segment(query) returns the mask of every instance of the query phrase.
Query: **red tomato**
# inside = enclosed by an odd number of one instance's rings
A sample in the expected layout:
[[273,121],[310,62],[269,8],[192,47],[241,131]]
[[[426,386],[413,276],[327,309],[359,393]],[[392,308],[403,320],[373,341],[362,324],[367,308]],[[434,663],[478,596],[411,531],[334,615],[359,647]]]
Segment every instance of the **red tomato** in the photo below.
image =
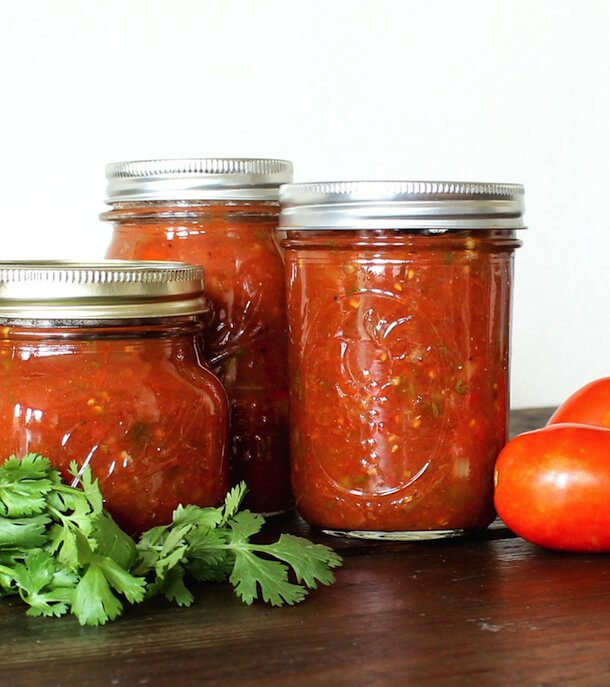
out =
[[568,398],[557,410],[547,424],[570,423],[576,423],[610,428],[610,377],[606,377],[594,381],[581,388]]
[[538,545],[554,549],[579,552],[595,552],[610,551],[610,430],[572,424],[558,424],[517,436],[504,447],[496,463],[495,482],[495,505],[498,513],[509,528],[522,537]]

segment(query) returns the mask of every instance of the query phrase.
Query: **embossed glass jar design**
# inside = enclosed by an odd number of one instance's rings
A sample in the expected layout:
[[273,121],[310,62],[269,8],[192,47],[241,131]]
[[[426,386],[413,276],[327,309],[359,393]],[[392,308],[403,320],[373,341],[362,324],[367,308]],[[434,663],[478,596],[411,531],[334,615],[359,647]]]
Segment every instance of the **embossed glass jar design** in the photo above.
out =
[[513,185],[420,182],[344,182],[282,186],[280,226],[285,232],[291,383],[292,484],[298,510],[310,524],[328,531],[374,538],[429,538],[458,535],[469,529],[485,527],[493,520],[493,465],[506,440],[508,409],[509,331],[513,252],[519,244],[514,231],[523,227],[523,187]]
[[257,512],[274,513],[292,507],[289,465],[287,330],[283,263],[275,235],[279,214],[278,189],[280,184],[292,179],[292,164],[283,160],[218,158],[214,159],[158,160],[112,164],[107,168],[109,210],[102,218],[113,222],[114,234],[106,256],[112,258],[153,260],[178,260],[206,266],[206,294],[214,308],[205,334],[206,350],[212,366],[227,390],[231,407],[230,467],[233,484],[245,479],[248,486],[246,505]]

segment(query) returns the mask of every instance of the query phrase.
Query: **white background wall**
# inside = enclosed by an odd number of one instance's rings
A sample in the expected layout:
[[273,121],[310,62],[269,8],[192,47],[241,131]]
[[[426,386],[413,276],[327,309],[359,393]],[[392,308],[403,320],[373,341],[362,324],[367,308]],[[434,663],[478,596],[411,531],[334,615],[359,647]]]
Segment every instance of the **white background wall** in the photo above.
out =
[[526,185],[528,231],[518,254],[513,344],[513,406],[553,405],[587,380],[610,373],[610,273],[609,161],[610,157],[610,2],[606,0],[446,0],[0,0],[0,177],[2,257],[100,257],[109,238],[109,228],[97,222],[104,195],[104,166],[108,161],[163,156],[277,156],[294,160],[297,180],[365,178],[440,179],[518,181]]

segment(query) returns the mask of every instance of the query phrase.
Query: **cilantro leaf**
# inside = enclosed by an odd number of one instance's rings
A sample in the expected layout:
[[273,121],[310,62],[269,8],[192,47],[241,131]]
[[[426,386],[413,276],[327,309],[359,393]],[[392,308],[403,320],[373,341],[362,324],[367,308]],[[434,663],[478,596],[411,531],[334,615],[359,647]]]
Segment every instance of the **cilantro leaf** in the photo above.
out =
[[336,581],[331,569],[341,565],[341,557],[327,546],[315,544],[306,539],[288,534],[282,534],[276,543],[264,546],[258,546],[257,550],[266,552],[289,564],[294,571],[297,580],[304,583],[309,588],[316,589],[318,581],[326,586]]
[[228,534],[222,529],[210,529],[198,528],[189,534],[187,539],[189,545],[187,570],[194,578],[200,581],[221,581],[228,578],[233,566],[233,555],[228,544]]
[[137,552],[135,543],[132,538],[125,533],[106,512],[100,512],[93,516],[93,524],[91,536],[96,543],[96,551],[100,554],[108,557],[127,570],[130,570],[134,563],[136,558]]
[[105,575],[99,566],[95,564],[91,564],[76,586],[71,608],[81,625],[96,625],[103,624],[118,617],[122,610],[122,605],[118,598],[114,595]]
[[79,484],[82,491],[91,508],[92,513],[101,513],[103,506],[103,499],[97,479],[93,480],[91,470],[88,465],[79,469],[76,462],[72,461],[70,465],[70,472],[74,475],[75,479],[72,486]]
[[0,517],[0,549],[17,547],[25,549],[40,547],[47,541],[46,528],[50,521],[49,515],[43,514],[39,514],[32,517]]
[[224,508],[222,510],[222,522],[226,523],[230,519],[236,515],[246,494],[247,490],[246,484],[242,481],[228,492],[225,498]]
[[51,470],[49,461],[45,458],[36,454],[29,454],[20,460],[13,456],[6,460],[0,468],[0,515],[12,517],[25,516],[44,512],[46,505],[45,496],[51,491],[52,483],[50,476]]
[[188,525],[203,526],[213,528],[219,525],[223,522],[223,512],[221,508],[202,508],[198,506],[192,505],[184,507],[180,505],[174,512],[172,520],[173,525]]
[[93,557],[93,547],[95,542],[89,539],[84,532],[75,525],[68,519],[58,514],[61,519],[61,524],[54,525],[50,532],[51,540],[49,548],[52,552],[56,554],[59,561],[64,565],[76,571],[90,563]]
[[238,513],[231,519],[228,522],[234,536],[233,541],[240,539],[246,540],[250,537],[260,532],[265,521],[263,516],[259,514],[253,513],[247,510],[245,510]]
[[192,525],[184,525],[174,530],[170,528],[156,528],[154,542],[149,539],[138,544],[138,552],[140,556],[140,563],[135,569],[136,574],[152,577],[148,592],[149,596],[162,592],[164,588],[166,577],[170,576],[173,569],[181,565],[186,553],[187,544],[183,537],[192,527]]
[[225,555],[218,557],[212,565],[203,558],[199,558],[195,555],[186,563],[186,571],[190,577],[199,582],[223,582],[229,579],[234,566],[234,556],[226,551]]
[[23,556],[23,552],[20,548],[14,547],[16,548],[8,548],[0,550],[0,566],[11,566],[18,562]]
[[177,565],[169,571],[164,579],[159,591],[170,601],[174,601],[180,606],[190,606],[195,599],[184,583],[184,577],[185,571],[181,565]]
[[49,616],[59,617],[65,614],[69,611],[74,593],[74,589],[70,586],[56,588],[50,591],[36,594],[35,596],[23,597],[21,598],[31,607],[26,611],[26,615],[35,617],[42,616]]
[[71,488],[66,488],[66,491],[59,493],[54,492],[49,495],[48,500],[48,508],[54,520],[58,526],[81,531],[85,537],[91,534],[92,527],[91,510],[87,501],[84,497]]
[[77,543],[76,539],[77,535],[75,529],[64,524],[54,524],[51,528],[49,535],[50,539],[49,546],[49,550],[56,555],[59,561],[64,565],[75,570],[79,567],[79,559]]
[[104,556],[95,555],[92,564],[98,567],[114,590],[123,595],[132,604],[139,603],[144,599],[145,593],[145,582],[144,578],[134,576],[111,558]]
[[231,529],[229,541],[236,560],[229,580],[234,586],[236,592],[245,603],[249,604],[258,597],[259,589],[262,599],[274,605],[293,604],[302,600],[307,593],[306,587],[288,581],[288,567],[280,562],[268,560],[257,555],[259,553],[282,560],[290,565],[294,571],[297,582],[304,582],[307,588],[316,588],[318,582],[328,585],[334,581],[334,576],[330,569],[341,564],[341,558],[326,546],[314,544],[305,539],[290,535],[282,535],[278,541],[273,544],[251,544],[249,538],[260,531],[264,518],[247,510],[237,513],[228,523]]
[[30,607],[26,614],[34,616],[59,616],[65,614],[69,609],[73,594],[76,579],[75,575],[58,564],[51,554],[41,549],[32,549],[23,557],[23,562],[13,566],[13,575],[21,597]]
[[230,578],[237,594],[249,606],[258,596],[259,587],[262,599],[274,606],[291,605],[303,600],[307,592],[304,587],[288,582],[288,567],[276,561],[266,560],[245,549],[238,549],[235,554],[235,562]]

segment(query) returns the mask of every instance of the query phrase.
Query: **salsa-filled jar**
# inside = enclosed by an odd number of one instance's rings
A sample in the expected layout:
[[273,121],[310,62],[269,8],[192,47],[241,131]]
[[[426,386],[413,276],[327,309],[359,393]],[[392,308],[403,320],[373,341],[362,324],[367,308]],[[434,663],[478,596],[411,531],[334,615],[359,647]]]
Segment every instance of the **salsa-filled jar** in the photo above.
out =
[[493,465],[506,440],[508,412],[509,332],[513,252],[519,244],[514,231],[523,228],[523,187],[509,184],[422,182],[341,182],[283,185],[280,229],[285,232],[292,422],[292,481],[297,509],[310,524],[327,531],[361,537],[409,539],[453,536],[488,525],[493,519]]
[[67,479],[78,483],[68,469],[74,460],[81,470],[88,465],[99,481],[107,509],[124,529],[134,534],[171,520],[172,511],[180,504],[219,505],[228,489],[228,463],[226,453],[229,405],[223,387],[205,361],[202,345],[203,316],[209,307],[203,295],[202,268],[174,263],[108,261],[96,263],[40,262],[0,263],[0,459],[34,453],[45,455]]
[[166,259],[206,265],[206,294],[213,306],[211,321],[205,332],[206,348],[211,365],[222,381],[229,396],[231,421],[229,451],[232,482],[247,481],[246,505],[255,511],[267,513],[281,512],[292,506],[289,464],[289,428],[286,312],[283,261],[275,235],[279,214],[278,189],[280,184],[292,180],[292,164],[283,160],[215,158],[141,161],[110,164],[107,169],[109,210],[101,218],[113,222],[114,232],[106,257],[147,260]]

